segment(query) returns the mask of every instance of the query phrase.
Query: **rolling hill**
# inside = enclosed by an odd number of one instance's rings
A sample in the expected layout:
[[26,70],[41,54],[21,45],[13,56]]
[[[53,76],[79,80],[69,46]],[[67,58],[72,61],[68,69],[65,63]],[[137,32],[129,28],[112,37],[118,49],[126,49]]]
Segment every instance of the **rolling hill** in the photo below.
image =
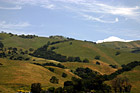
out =
[[[28,52],[21,57],[29,57],[29,60],[10,60],[10,57],[0,58],[0,63],[3,65],[0,65],[0,91],[3,93],[7,93],[7,91],[11,91],[9,92],[14,93],[19,89],[22,89],[29,90],[32,83],[38,82],[42,84],[43,88],[47,88],[52,86],[55,87],[63,86],[63,83],[68,80],[71,80],[72,77],[75,77],[80,78],[72,72],[76,70],[76,68],[81,67],[85,68],[87,67],[93,70],[98,72],[103,75],[106,74],[108,75],[112,73],[121,68],[121,65],[130,63],[131,62],[136,61],[140,61],[140,53],[138,52],[131,52],[136,50],[136,51],[140,49],[140,41],[124,42],[108,42],[96,44],[95,42],[76,40],[60,36],[40,37],[36,36],[33,38],[28,38],[24,36],[25,38],[16,35],[4,33],[0,33],[0,40],[4,45],[5,52],[8,53],[10,47],[15,48],[17,48],[18,53],[13,56],[21,56],[21,54],[19,55],[21,48],[23,52],[28,51]],[[51,51],[54,51],[55,53],[63,55],[67,57],[80,57],[81,60],[84,60],[85,58],[89,60],[90,61],[86,63],[82,62],[60,62],[52,59],[52,60],[42,58],[38,58],[31,55],[32,53],[43,46],[48,43],[48,42],[52,43],[48,46],[48,50],[55,48]],[[133,86],[134,86],[132,89],[133,93],[137,93],[137,91],[140,91],[138,87],[140,83],[139,74],[140,71],[139,66],[132,70],[133,71],[126,72],[118,76],[127,76],[130,80]],[[65,66],[65,68],[61,68],[53,66],[45,66],[45,67],[38,65],[32,63],[40,63],[38,64],[51,63],[57,64],[59,63]],[[49,82],[49,81],[52,76],[56,76],[59,80],[59,84],[54,84]],[[62,73],[66,73],[68,77],[64,78],[62,77]],[[53,72],[47,69],[49,68],[53,68],[55,72]],[[29,52],[30,47],[34,50],[31,52]],[[116,67],[114,68],[109,65],[115,65]],[[94,57],[99,56],[98,60]],[[97,64],[98,61],[101,64]]]

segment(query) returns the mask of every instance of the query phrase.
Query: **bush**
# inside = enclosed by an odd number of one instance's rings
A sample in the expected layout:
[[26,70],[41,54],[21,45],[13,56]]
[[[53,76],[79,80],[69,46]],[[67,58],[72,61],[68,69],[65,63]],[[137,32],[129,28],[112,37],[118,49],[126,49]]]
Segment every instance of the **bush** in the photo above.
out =
[[30,53],[31,52],[35,50],[32,48],[29,49]]
[[62,73],[62,77],[66,78],[67,76],[67,74],[66,73]]
[[58,84],[59,83],[59,79],[58,79],[54,76],[52,76],[50,80],[51,84],[52,83]]
[[97,60],[96,65],[100,65],[100,61],[99,63]]
[[116,56],[121,54],[120,53],[118,50],[115,54]]
[[63,88],[61,87],[59,87],[55,89],[55,93],[63,93]]
[[1,41],[0,43],[0,48],[3,48],[4,46],[4,45]]
[[88,59],[84,59],[83,62],[88,63],[90,61]]
[[95,56],[96,61],[97,60],[100,60],[100,56]]
[[39,83],[33,83],[31,86],[31,92],[34,93],[40,93],[41,91],[41,84]]
[[118,68],[118,66],[116,65],[108,65],[113,68]]
[[48,68],[48,70],[51,70],[49,71],[54,72],[54,68]]
[[54,87],[50,87],[49,89],[48,87],[48,91],[52,93],[54,93],[55,89]]

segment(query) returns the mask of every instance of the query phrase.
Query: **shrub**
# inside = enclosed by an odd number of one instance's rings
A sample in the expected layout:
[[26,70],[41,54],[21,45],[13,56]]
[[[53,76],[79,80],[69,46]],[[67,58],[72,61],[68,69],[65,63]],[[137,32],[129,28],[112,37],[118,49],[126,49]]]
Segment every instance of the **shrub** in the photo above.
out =
[[48,70],[51,70],[49,71],[54,72],[54,68],[48,68]]
[[100,65],[100,61],[99,63],[97,60],[96,65]]
[[66,73],[62,73],[62,77],[66,78],[67,76],[67,74]]
[[59,79],[58,79],[54,76],[52,76],[50,80],[51,84],[52,83],[58,84],[59,83]]
[[31,92],[34,93],[40,93],[41,91],[41,84],[39,83],[33,83],[31,86]]
[[120,52],[118,50],[115,54],[116,56],[120,54]]
[[63,93],[63,88],[61,87],[59,87],[55,89],[55,93]]
[[48,87],[48,91],[52,93],[54,93],[55,89],[54,87],[50,87],[49,89]]
[[90,61],[88,59],[84,59],[83,62],[88,63]]
[[96,61],[97,60],[100,60],[100,56],[95,56]]

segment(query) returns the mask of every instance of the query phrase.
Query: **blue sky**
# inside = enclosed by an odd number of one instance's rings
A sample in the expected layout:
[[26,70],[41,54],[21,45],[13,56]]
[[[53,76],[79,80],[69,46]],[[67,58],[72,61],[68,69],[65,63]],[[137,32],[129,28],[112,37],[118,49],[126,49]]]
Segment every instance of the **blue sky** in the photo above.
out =
[[101,40],[108,37],[113,36],[119,37],[128,40],[140,40],[140,0],[0,0],[0,31],[10,32],[18,34],[35,34],[40,36],[61,35],[68,37],[70,37],[82,40],[89,40],[94,41]]

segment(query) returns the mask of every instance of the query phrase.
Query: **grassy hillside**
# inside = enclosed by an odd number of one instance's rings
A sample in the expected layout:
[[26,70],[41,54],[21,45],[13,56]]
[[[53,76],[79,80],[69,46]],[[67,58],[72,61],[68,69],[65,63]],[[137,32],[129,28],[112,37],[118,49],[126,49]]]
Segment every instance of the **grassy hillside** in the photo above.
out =
[[[82,60],[86,58],[90,60],[91,62],[94,60],[95,56],[101,56],[100,60],[109,64],[115,64],[119,66],[123,64],[126,64],[132,61],[138,60],[139,62],[140,58],[140,53],[130,53],[130,50],[134,50],[136,48],[140,47],[140,41],[126,42],[108,42],[99,44],[95,44],[90,42],[86,42],[77,40],[72,40],[74,41],[63,42],[48,46],[51,47],[58,47],[54,51],[60,54],[68,56],[72,56],[76,57],[79,56]],[[41,37],[37,37],[30,39],[23,38],[16,36],[12,36],[12,38],[9,34],[1,33],[0,32],[0,37],[2,42],[3,42],[5,47],[13,47],[22,48],[28,50],[26,49],[32,48],[36,49],[42,46],[48,42],[48,41],[52,42],[56,41],[60,41],[64,39],[63,38],[57,39],[59,38],[58,36],[50,38]],[[116,56],[115,54],[118,50],[120,53],[120,55]]]
[[44,45],[49,41],[51,42],[55,41],[59,41],[59,39],[57,39],[53,38],[55,39],[50,38],[52,39],[45,37],[37,37],[30,39],[23,38],[13,35],[15,36],[8,35],[10,34],[0,33],[0,40],[1,38],[0,42],[1,41],[4,43],[5,47],[14,47],[26,49],[33,48],[35,49],[40,47]]
[[[132,92],[130,93],[139,93],[140,89],[140,73],[139,75],[140,71],[140,66],[137,66],[137,67],[133,69],[133,70],[128,72],[124,72],[124,73],[118,76],[119,77],[127,77],[129,80],[132,86]],[[112,82],[110,81],[106,82],[109,84]]]
[[130,51],[136,48],[140,47],[140,41],[138,40],[139,41],[125,42],[126,43],[122,42],[108,42],[100,43],[98,44],[105,47],[114,48],[112,49],[117,49],[125,51]]
[[[79,41],[76,40],[74,41],[66,42],[53,45],[51,46],[55,46],[59,48],[54,50],[56,51],[56,52],[64,55],[71,56],[80,56],[82,59],[87,58],[92,61],[93,59],[94,61],[95,56],[99,55],[100,57],[101,55],[101,59],[100,60],[109,64],[115,64],[119,66],[123,64],[126,64],[132,61],[138,60],[139,62],[140,58],[140,53],[130,53],[129,51],[125,51],[111,48],[102,46],[99,44],[95,44],[87,42]],[[115,55],[118,50],[120,53],[120,54],[116,56],[117,55]],[[70,44],[72,42],[71,46]]]
[[110,74],[116,71],[117,70],[109,66],[110,65],[100,61],[97,62],[100,62],[100,65],[98,65],[96,64],[96,60],[90,63],[84,63],[72,62],[68,62],[62,63],[63,65],[70,69],[74,71],[76,68],[81,67],[86,68],[87,67],[91,69],[100,73],[101,74]]
[[[55,67],[55,72],[57,72],[57,73],[54,73],[45,68],[41,66],[35,65],[28,62],[20,61],[13,61],[5,59],[0,59],[0,63],[4,64],[1,66],[0,67],[0,91],[2,91],[2,93],[3,93],[7,91],[15,91],[21,88],[23,88],[29,90],[31,84],[34,83],[39,83],[37,82],[41,83],[44,88],[46,88],[52,86],[56,87],[63,86],[64,81],[69,80],[70,80],[72,76],[76,76],[67,70],[63,69],[62,69]],[[54,84],[49,82],[49,81],[52,76],[56,76],[59,80],[59,84]],[[65,78],[62,77],[60,73],[63,73],[61,72],[65,72],[68,76]],[[59,75],[58,73],[58,70],[59,71]]]
[[[140,61],[140,53],[131,53],[131,51],[140,48],[140,41],[126,42],[109,42],[98,44],[93,43],[91,42],[76,40],[71,40],[73,41],[62,42],[51,45],[49,45],[49,48],[54,47],[58,47],[52,51],[54,51],[59,54],[66,56],[80,57],[82,60],[86,58],[89,59],[89,63],[71,62],[59,62],[54,60],[50,60],[41,58],[37,58],[29,55],[28,54],[24,55],[30,58],[31,59],[27,61],[11,60],[7,59],[9,58],[2,59],[4,58],[0,58],[0,63],[4,64],[0,67],[0,92],[4,93],[8,93],[10,90],[10,93],[15,93],[16,90],[22,88],[29,90],[31,84],[37,82],[41,83],[44,88],[47,88],[52,86],[56,87],[63,86],[64,81],[70,80],[72,76],[77,77],[78,77],[71,72],[71,70],[74,71],[77,67],[82,67],[86,68],[87,67],[102,74],[110,74],[120,68],[122,64],[126,64],[131,62],[134,61]],[[48,41],[52,42],[65,40],[66,39],[60,36],[58,36],[49,38],[43,37],[35,37],[31,39],[23,38],[20,37],[15,35],[13,36],[4,33],[0,33],[0,41],[4,44],[5,48],[11,47],[15,47],[19,49],[27,50],[30,48],[36,49],[41,47],[47,43]],[[140,71],[139,67],[137,67],[133,70],[122,74],[119,76],[127,76],[130,80],[133,85],[133,93],[137,93],[137,91],[140,91],[139,89],[140,81],[139,75]],[[60,63],[66,67],[66,69],[64,69],[52,66],[46,66],[44,67],[37,65],[31,63],[38,63],[42,64],[45,63],[49,63],[51,62],[56,64]],[[52,76],[56,76],[59,80],[60,84],[53,84],[49,82],[49,80]],[[115,69],[109,66],[111,64],[119,66],[117,69]],[[65,78],[62,77],[62,73],[66,73],[68,76]],[[54,69],[54,72],[52,72],[46,68],[50,68],[49,67]],[[98,60],[95,59],[96,56],[100,56],[100,59]],[[97,65],[96,62],[100,62],[100,65]],[[119,52],[118,56],[116,53]]]

